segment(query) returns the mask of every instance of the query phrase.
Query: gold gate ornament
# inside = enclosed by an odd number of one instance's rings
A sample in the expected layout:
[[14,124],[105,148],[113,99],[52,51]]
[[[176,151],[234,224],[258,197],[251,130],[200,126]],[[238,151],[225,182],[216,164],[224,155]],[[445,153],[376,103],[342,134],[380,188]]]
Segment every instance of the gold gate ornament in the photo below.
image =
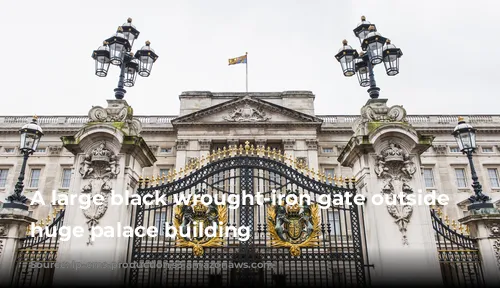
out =
[[319,208],[317,204],[300,206],[296,204],[294,205],[273,205],[268,208],[268,217],[267,222],[271,238],[270,246],[275,247],[283,247],[288,248],[292,256],[301,256],[301,248],[314,247],[319,246],[320,220]]
[[[224,231],[228,220],[227,207],[224,205],[218,205],[212,204],[207,206],[200,203],[193,205],[191,201],[188,205],[180,205],[176,206],[174,211],[175,215],[174,219],[174,223],[177,233],[176,246],[183,248],[193,248],[193,254],[196,256],[202,256],[204,253],[204,248],[211,247],[222,247],[224,244],[223,235],[219,234]],[[202,223],[205,228],[214,224],[216,225],[216,237],[208,237],[204,232],[196,237],[183,237],[180,235],[181,229],[185,235],[188,227],[193,235],[193,229],[198,229]]]

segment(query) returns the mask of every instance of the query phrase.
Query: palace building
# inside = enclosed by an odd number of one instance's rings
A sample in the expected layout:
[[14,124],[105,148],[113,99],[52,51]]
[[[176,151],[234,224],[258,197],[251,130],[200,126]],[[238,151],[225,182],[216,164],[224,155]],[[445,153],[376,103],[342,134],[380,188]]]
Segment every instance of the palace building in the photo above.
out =
[[[476,129],[478,147],[473,160],[482,189],[496,208],[500,207],[500,115],[407,115],[403,107],[382,99],[370,99],[357,115],[316,115],[314,101],[316,96],[309,91],[259,92],[227,92],[190,91],[181,93],[179,115],[133,115],[132,107],[123,99],[108,100],[107,105],[91,106],[87,115],[78,116],[46,115],[37,120],[44,134],[34,154],[28,158],[23,193],[28,199],[29,210],[25,212],[5,207],[0,209],[0,263],[11,263],[0,277],[21,285],[32,283],[80,283],[193,286],[283,286],[323,287],[380,284],[421,284],[500,283],[500,212],[494,208],[470,210],[470,197],[475,195],[468,158],[462,154],[452,134],[460,116]],[[180,230],[214,220],[220,230],[245,226],[250,228],[248,240],[243,242],[232,236],[165,237],[165,231],[160,231],[159,237],[133,238],[74,238],[60,242],[57,230],[63,225],[80,225],[92,229],[99,225],[172,226]],[[13,192],[23,163],[19,147],[19,128],[32,120],[30,116],[0,116],[0,203],[8,203],[7,197]],[[224,205],[172,205],[174,196],[189,193],[205,193],[215,197],[244,193],[270,195],[273,191],[309,195],[317,201],[310,205],[295,206],[282,204],[243,205],[232,211]],[[167,205],[109,205],[87,208],[29,203],[38,190],[48,203],[54,194],[104,195],[106,202],[111,192],[135,191],[142,196],[148,193],[159,193],[167,199]],[[400,191],[409,194],[447,194],[450,203],[434,207],[403,205],[333,205],[327,209],[318,209],[317,200],[321,195],[361,194],[368,197],[381,194],[396,198]],[[34,258],[42,262],[66,263],[76,259],[82,262],[178,263],[183,269],[170,269],[137,267],[113,271],[94,267],[81,268],[77,271],[28,266]],[[32,221],[47,227],[55,236],[30,235],[26,228]],[[207,263],[216,263],[213,267],[198,268]]]
[[[200,158],[219,148],[242,144],[248,140],[256,146],[260,145],[274,148],[305,162],[310,168],[328,175],[340,177],[353,176],[351,168],[342,166],[337,159],[353,134],[353,126],[360,115],[315,115],[314,94],[308,91],[295,91],[251,93],[229,92],[190,91],[181,93],[179,115],[136,116],[142,126],[141,134],[157,160],[153,167],[144,168],[142,175],[148,176],[165,174],[185,166],[191,159]],[[479,179],[485,191],[496,201],[500,200],[500,115],[407,115],[405,120],[421,133],[435,136],[432,146],[422,154],[422,177],[426,191],[435,190],[450,196],[450,204],[445,209],[450,218],[457,219],[466,211],[467,199],[473,192],[467,158],[463,156],[451,134],[459,116],[465,116],[478,131],[478,150],[475,157]],[[88,116],[52,116],[39,116],[39,122],[45,134],[36,152],[29,160],[24,194],[29,198],[37,189],[49,198],[53,190],[63,193],[68,192],[75,169],[73,155],[63,147],[60,137],[76,133],[90,120]],[[18,129],[30,121],[31,116],[0,116],[0,199],[4,199],[13,191],[22,161],[18,151],[19,141]],[[45,217],[52,210],[48,207],[31,207],[35,218]]]

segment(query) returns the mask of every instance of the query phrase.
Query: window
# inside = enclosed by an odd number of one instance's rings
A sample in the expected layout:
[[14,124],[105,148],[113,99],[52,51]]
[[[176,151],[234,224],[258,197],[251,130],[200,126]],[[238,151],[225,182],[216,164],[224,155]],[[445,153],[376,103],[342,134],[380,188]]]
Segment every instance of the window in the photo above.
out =
[[465,176],[465,169],[461,168],[456,168],[455,171],[456,178],[457,184],[457,186],[463,188],[467,187],[467,184]]
[[330,225],[330,230],[331,230],[333,234],[340,236],[341,232],[340,214],[339,211],[329,211],[328,216],[328,221]]
[[46,148],[38,148],[37,147],[36,152],[41,153],[45,153],[46,152]]
[[14,150],[16,149],[12,148],[4,148],[5,153],[14,153]]
[[171,153],[172,152],[172,148],[161,148],[160,151],[160,153]]
[[500,187],[500,184],[498,176],[498,172],[496,168],[488,168],[487,171],[488,171],[488,175],[490,180],[491,187],[495,187],[496,188]]
[[29,187],[33,188],[37,188],[39,184],[39,180],[41,172],[41,169],[32,169],[31,172],[30,176]]
[[434,187],[434,179],[433,170],[430,168],[424,168],[423,171],[424,180],[425,184],[425,187]]
[[450,152],[455,153],[461,152],[460,151],[458,147],[450,147]]
[[492,147],[483,147],[482,150],[482,152],[487,153],[492,153],[494,152]]
[[62,176],[61,187],[64,188],[68,188],[70,187],[71,177],[72,172],[71,169],[67,168],[64,168],[62,172]]
[[158,234],[161,236],[164,236],[165,234],[165,228],[166,216],[166,212],[164,211],[156,213],[155,214],[155,226],[158,230]]
[[2,188],[6,186],[8,171],[8,169],[0,169],[0,188]]
[[159,172],[160,177],[164,177],[163,176],[167,177],[169,173],[169,170],[171,169],[164,168],[162,169],[160,169]]
[[335,172],[334,168],[326,168],[328,169],[324,169],[324,173],[326,177],[326,178],[328,182],[330,178],[333,184],[333,180],[335,173]]
[[334,152],[332,147],[323,147],[323,153],[332,153]]

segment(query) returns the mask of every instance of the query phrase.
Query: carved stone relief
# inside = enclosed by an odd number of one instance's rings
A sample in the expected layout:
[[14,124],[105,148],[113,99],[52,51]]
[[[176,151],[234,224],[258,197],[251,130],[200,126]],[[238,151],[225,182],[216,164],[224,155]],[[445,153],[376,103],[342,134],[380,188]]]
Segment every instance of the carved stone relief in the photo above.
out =
[[493,223],[489,223],[487,224],[487,228],[488,228],[490,233],[489,237],[496,238],[500,238],[500,223],[494,222]]
[[492,222],[494,223],[489,223],[488,222],[487,227],[489,230],[489,237],[493,238],[495,239],[493,243],[493,248],[495,255],[497,263],[497,265],[500,269],[500,223],[496,222]]
[[203,139],[198,141],[200,146],[200,150],[210,150],[211,142],[211,140],[209,140]]
[[[84,160],[80,164],[79,172],[83,179],[82,184],[81,193],[89,195],[89,198],[99,194],[104,198],[103,205],[96,206],[92,201],[90,206],[86,209],[82,209],[84,216],[88,219],[87,223],[89,230],[98,224],[100,219],[104,216],[108,208],[108,197],[112,190],[110,180],[115,179],[120,172],[120,168],[118,162],[118,157],[106,147],[106,142],[101,142],[98,147],[94,148],[91,152],[86,154]],[[87,245],[93,244],[89,234]]]
[[61,153],[63,147],[61,146],[49,146],[48,148],[50,155],[57,155]]
[[284,149],[287,150],[294,150],[295,144],[295,140],[293,139],[285,139],[287,140],[283,140]]
[[410,220],[413,210],[413,206],[400,204],[401,200],[406,200],[406,195],[413,193],[413,189],[408,184],[416,171],[416,166],[411,160],[409,154],[404,151],[401,146],[393,142],[389,142],[388,147],[382,150],[380,154],[376,156],[376,161],[375,172],[378,178],[382,180],[383,184],[381,192],[388,197],[389,200],[397,200],[395,205],[387,205],[387,209],[390,215],[397,220],[395,221],[403,237],[402,239],[404,246],[409,244],[406,234],[407,230],[407,226]]
[[223,116],[223,119],[230,122],[260,122],[267,121],[272,118],[264,112],[261,107],[255,107],[257,108],[252,107],[247,103],[242,107],[237,107],[230,113],[227,116]]
[[158,151],[159,146],[157,145],[150,145],[149,148],[150,149],[152,153],[156,155]]
[[8,232],[8,227],[5,225],[0,225],[0,236],[6,236]]
[[308,149],[311,150],[317,150],[318,148],[318,141],[315,139],[308,139],[307,141],[306,139],[306,144]]
[[432,147],[436,154],[446,154],[447,150],[447,146],[445,145],[436,145],[432,146]]
[[176,140],[176,148],[178,151],[185,150],[186,150],[189,143],[189,140],[179,139],[180,140]]
[[133,117],[133,109],[129,106],[124,101],[116,100],[108,100],[108,107],[104,108],[100,106],[93,106],[90,110],[88,114],[89,122],[123,122],[123,127],[120,128],[129,135],[134,136],[139,135],[142,129],[142,124],[138,119]]
[[398,105],[393,106],[389,108],[385,102],[375,102],[365,106],[361,110],[361,116],[364,121],[369,121],[369,122],[373,121],[388,122],[397,122],[404,121],[406,115],[406,111],[402,106]]

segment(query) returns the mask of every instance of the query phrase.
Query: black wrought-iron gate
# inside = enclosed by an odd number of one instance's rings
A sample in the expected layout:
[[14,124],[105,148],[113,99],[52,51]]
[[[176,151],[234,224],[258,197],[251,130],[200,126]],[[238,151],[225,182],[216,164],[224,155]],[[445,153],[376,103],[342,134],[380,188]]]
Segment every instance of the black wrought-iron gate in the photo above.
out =
[[[361,207],[349,205],[339,205],[324,209],[316,205],[324,197],[347,193],[354,196],[354,179],[335,179],[303,167],[293,159],[274,150],[253,147],[248,144],[244,146],[225,148],[194,161],[177,173],[144,180],[137,192],[140,196],[157,193],[164,196],[168,205],[147,205],[137,206],[131,223],[136,226],[157,226],[160,232],[158,237],[135,237],[131,244],[131,260],[136,266],[128,271],[126,283],[136,286],[167,285],[171,287],[186,286],[307,286],[319,287],[344,286],[365,286],[369,280],[369,273],[365,262],[366,256]],[[210,205],[197,204],[175,205],[174,197],[196,193],[223,199],[235,194],[242,195],[243,191],[253,195],[261,193],[266,201],[275,193],[302,195],[308,194],[312,201],[311,205],[287,205],[282,203],[259,205],[255,202],[232,209],[229,203]],[[210,237],[206,235],[195,237],[170,237],[173,232],[165,230],[165,226],[176,227],[179,232],[214,220],[219,228],[232,229],[248,226],[250,230],[248,239],[240,241],[233,234]]]

